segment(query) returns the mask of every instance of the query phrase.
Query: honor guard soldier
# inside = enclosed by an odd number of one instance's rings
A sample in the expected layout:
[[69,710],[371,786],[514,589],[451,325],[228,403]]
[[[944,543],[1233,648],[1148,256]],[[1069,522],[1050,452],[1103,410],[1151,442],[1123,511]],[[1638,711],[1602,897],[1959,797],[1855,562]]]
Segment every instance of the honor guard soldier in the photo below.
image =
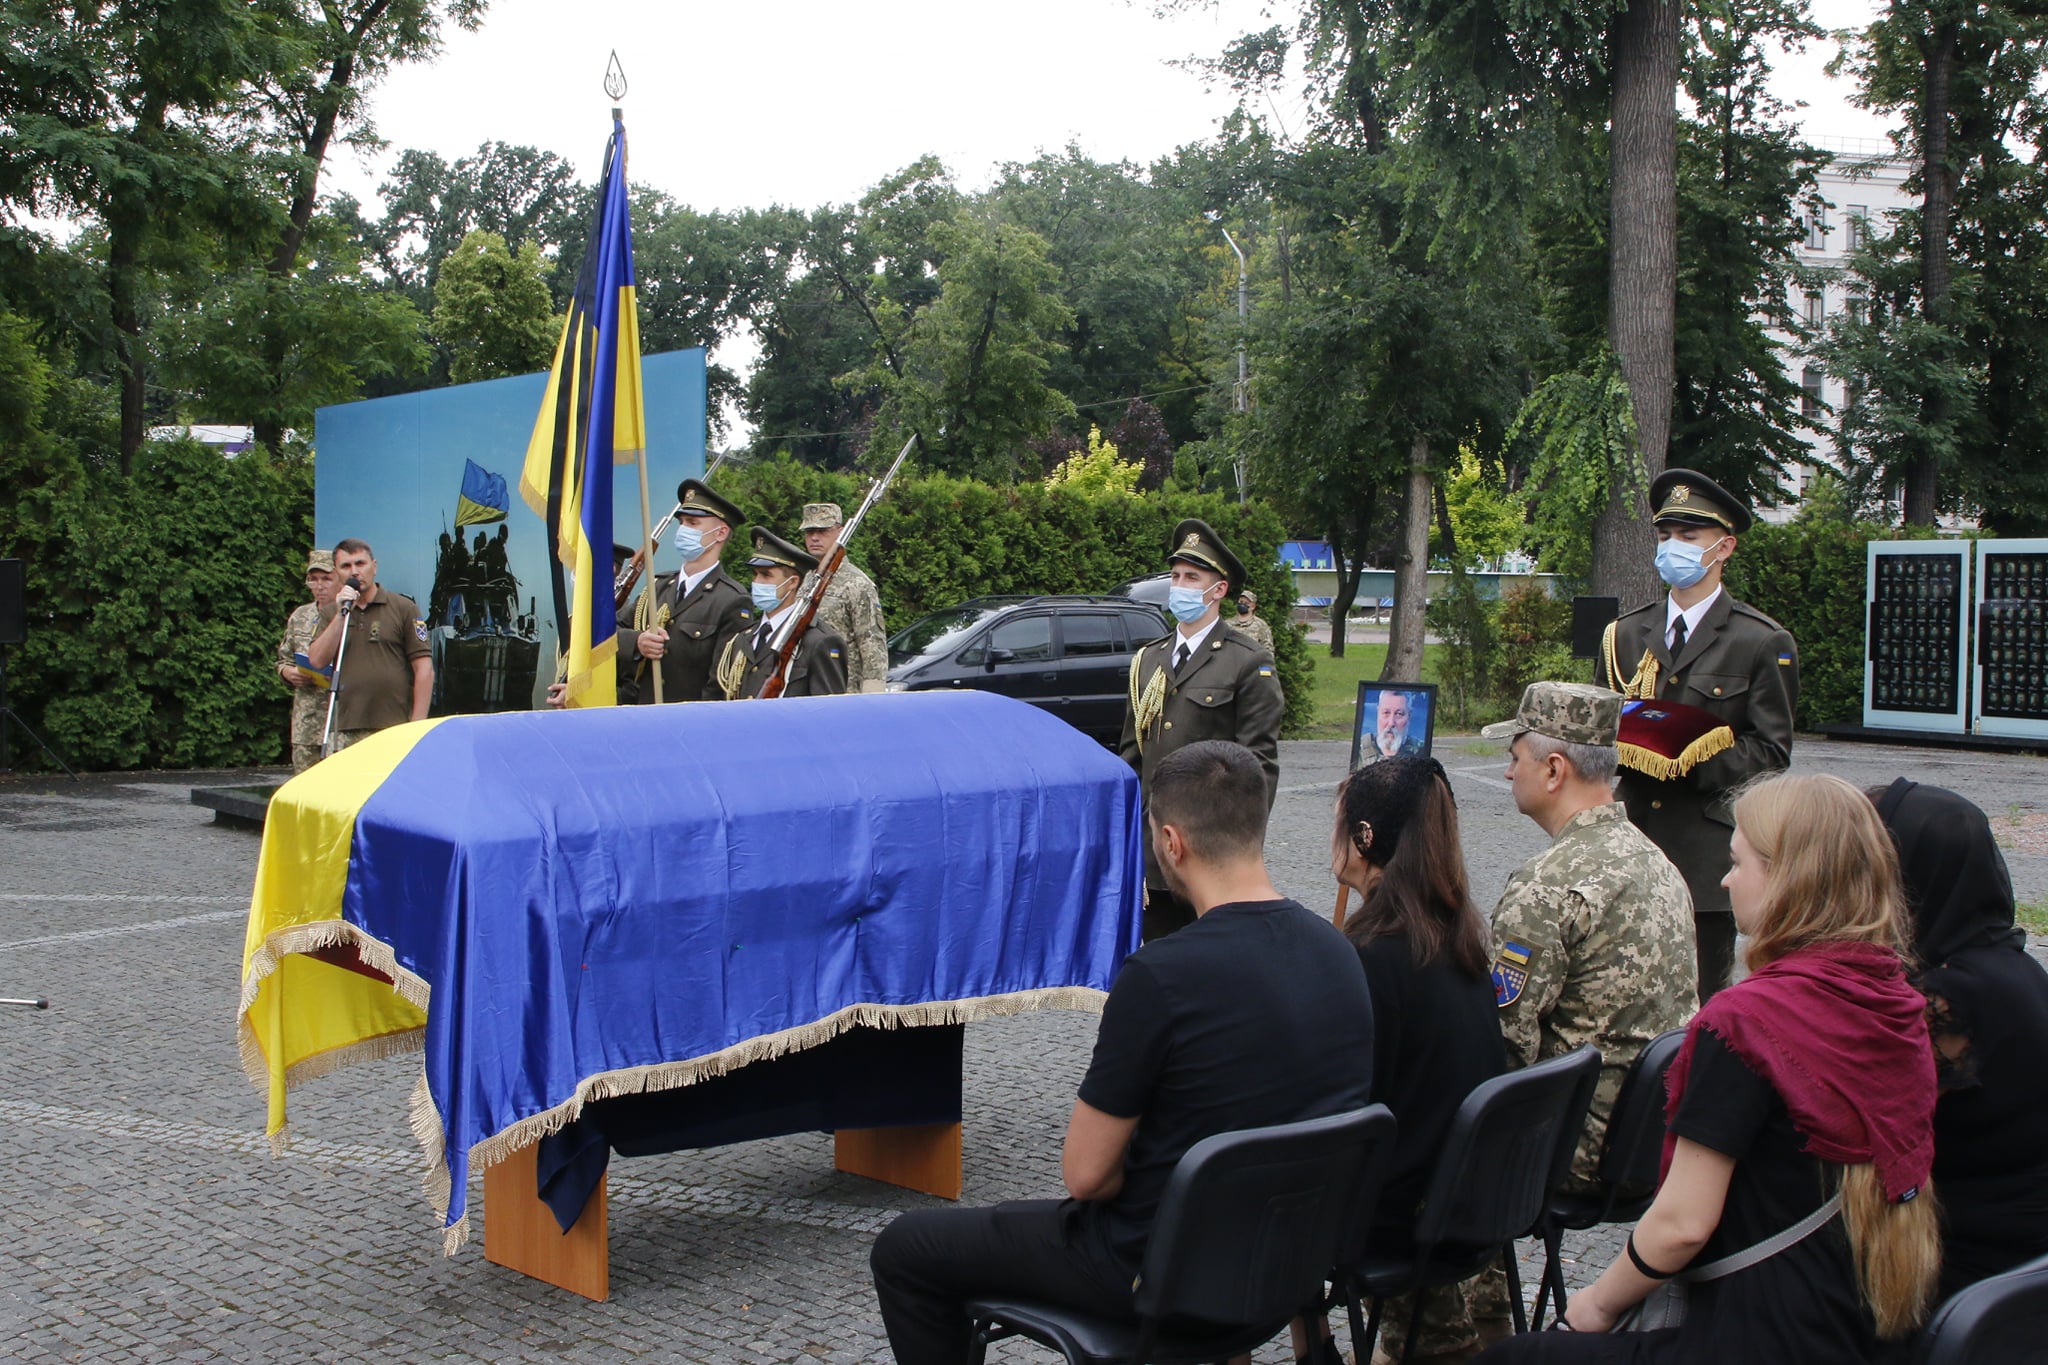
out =
[[1730,868],[1733,790],[1756,775],[1788,768],[1798,684],[1796,645],[1790,633],[1762,612],[1732,598],[1723,588],[1723,570],[1753,518],[1735,497],[1699,472],[1671,468],[1651,482],[1650,504],[1657,535],[1656,568],[1671,590],[1667,598],[1625,613],[1607,628],[1596,680],[1629,698],[1680,703],[1698,708],[1728,727],[1719,752],[1682,763],[1639,754],[1625,741],[1617,791],[1632,822],[1662,850],[1685,878],[1694,908],[1701,1004],[1731,981],[1736,931],[1728,894],[1720,883]]
[[[1230,740],[1252,751],[1264,769],[1269,810],[1278,782],[1278,738],[1285,705],[1271,654],[1221,618],[1220,604],[1246,577],[1242,563],[1205,522],[1187,518],[1175,528],[1167,556],[1171,571],[1169,610],[1179,624],[1165,639],[1145,647],[1133,658],[1120,752],[1148,789],[1151,770],[1166,755],[1197,740]],[[1149,846],[1146,852],[1144,938],[1148,941],[1193,922],[1193,907],[1169,889]]]
[[632,679],[638,692],[631,700],[645,704],[656,700],[651,665],[659,666],[664,702],[722,699],[716,678],[716,666],[728,645],[752,632],[758,617],[746,590],[721,568],[720,556],[729,536],[745,520],[739,508],[694,478],[679,484],[675,543],[684,560],[681,574],[658,576],[635,602],[629,624],[622,621],[618,636],[622,701],[626,682]]
[[[750,602],[759,620],[752,632],[733,637],[720,657],[717,672],[721,695],[728,699],[756,699],[776,669],[781,643],[793,622],[803,577],[818,567],[818,559],[758,525],[751,528],[754,551],[748,562],[753,574]],[[848,690],[842,638],[820,626],[815,617],[802,636],[789,663],[781,697],[836,695]]]
[[[871,578],[849,559],[842,560],[819,604],[815,622],[840,636],[845,643],[846,668],[850,691],[876,693],[885,691],[888,662],[886,632],[877,590]],[[821,563],[837,545],[845,517],[836,503],[805,504],[800,529],[807,551]]]

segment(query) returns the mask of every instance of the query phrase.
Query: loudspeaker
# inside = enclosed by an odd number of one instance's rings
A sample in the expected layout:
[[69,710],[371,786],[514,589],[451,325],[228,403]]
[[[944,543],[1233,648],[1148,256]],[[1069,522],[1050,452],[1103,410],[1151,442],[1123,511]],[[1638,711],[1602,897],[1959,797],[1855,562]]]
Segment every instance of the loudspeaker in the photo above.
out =
[[1605,627],[1619,616],[1619,598],[1611,596],[1581,596],[1573,597],[1572,606],[1571,648],[1574,658],[1597,659]]
[[18,559],[0,559],[0,645],[19,644],[25,641],[27,622],[25,583],[25,561]]

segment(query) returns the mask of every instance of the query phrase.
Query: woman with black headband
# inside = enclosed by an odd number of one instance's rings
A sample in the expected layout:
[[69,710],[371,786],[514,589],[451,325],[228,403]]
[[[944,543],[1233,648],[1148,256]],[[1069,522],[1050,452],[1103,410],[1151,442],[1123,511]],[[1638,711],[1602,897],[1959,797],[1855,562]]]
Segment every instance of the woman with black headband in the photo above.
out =
[[1943,1256],[1939,1297],[2048,1253],[2048,1105],[2042,1104],[2039,1071],[2048,1051],[2048,972],[2026,952],[2026,934],[2015,925],[2014,895],[2008,870],[1983,811],[1956,793],[1903,779],[1869,793],[1898,852],[1917,966],[1914,982],[1928,1001],[1939,1087],[1934,1119],[1934,1178],[1941,1191]]
[[[1343,928],[1360,953],[1372,992],[1375,1022],[1373,1099],[1390,1107],[1399,1124],[1394,1157],[1369,1236],[1373,1247],[1399,1248],[1409,1239],[1431,1168],[1459,1106],[1474,1087],[1506,1071],[1506,1057],[1489,970],[1490,936],[1469,892],[1454,800],[1442,766],[1432,758],[1398,757],[1357,769],[1338,790],[1331,873],[1362,900]],[[1462,1285],[1427,1291],[1410,1360],[1463,1356],[1480,1343]],[[1389,1303],[1383,1315],[1386,1353],[1399,1359],[1409,1312],[1406,1300]]]

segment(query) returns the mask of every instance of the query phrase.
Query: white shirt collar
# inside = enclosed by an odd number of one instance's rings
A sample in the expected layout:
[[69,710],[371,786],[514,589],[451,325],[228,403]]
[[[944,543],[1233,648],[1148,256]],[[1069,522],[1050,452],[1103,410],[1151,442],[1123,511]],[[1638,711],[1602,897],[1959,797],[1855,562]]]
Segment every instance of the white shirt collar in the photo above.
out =
[[1204,642],[1220,622],[1221,618],[1220,613],[1209,624],[1192,635],[1185,635],[1180,627],[1176,626],[1176,640],[1172,651],[1177,655],[1181,644],[1186,644],[1191,657],[1200,650]]
[[1718,585],[1712,593],[1689,609],[1680,610],[1673,597],[1667,596],[1667,617],[1664,637],[1668,646],[1670,640],[1672,624],[1682,615],[1685,619],[1688,640],[1696,633],[1704,617],[1721,595],[1723,589]]
[[720,566],[720,561],[714,558],[711,563],[699,572],[692,574],[685,569],[680,574],[682,586],[680,597],[687,597],[713,571]]

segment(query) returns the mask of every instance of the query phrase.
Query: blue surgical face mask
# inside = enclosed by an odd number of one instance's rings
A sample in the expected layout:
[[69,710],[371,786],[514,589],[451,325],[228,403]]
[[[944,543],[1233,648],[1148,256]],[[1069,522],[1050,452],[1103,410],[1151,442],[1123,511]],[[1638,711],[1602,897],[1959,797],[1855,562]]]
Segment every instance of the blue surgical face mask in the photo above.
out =
[[1175,585],[1169,588],[1168,609],[1183,624],[1191,623],[1201,618],[1208,609],[1206,590]]
[[765,615],[773,613],[780,604],[780,594],[779,585],[755,581],[750,588],[753,603],[759,612]]
[[694,560],[702,554],[704,547],[704,539],[702,531],[686,519],[678,519],[675,535],[675,545],[686,563]]
[[1727,538],[1724,536],[1703,549],[1689,542],[1673,537],[1659,542],[1656,552],[1655,566],[1661,578],[1672,587],[1681,589],[1690,587],[1699,582],[1708,572],[1703,558]]

